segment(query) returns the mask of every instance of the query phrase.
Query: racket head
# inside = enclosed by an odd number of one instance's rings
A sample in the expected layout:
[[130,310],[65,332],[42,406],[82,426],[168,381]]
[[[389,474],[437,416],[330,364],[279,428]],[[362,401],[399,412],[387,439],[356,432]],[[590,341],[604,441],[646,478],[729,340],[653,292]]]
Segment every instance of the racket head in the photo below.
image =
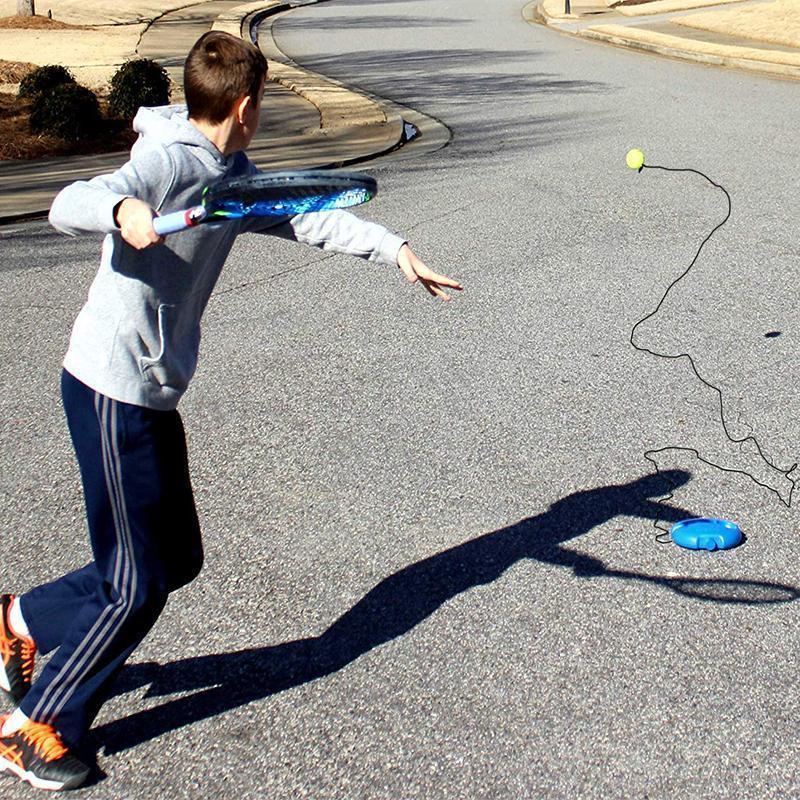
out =
[[292,216],[296,214],[352,207],[370,201],[377,194],[377,182],[369,175],[358,172],[333,172],[325,170],[305,170],[301,171],[268,172],[221,182],[207,188],[203,197],[203,205],[211,218],[236,218],[248,216]]

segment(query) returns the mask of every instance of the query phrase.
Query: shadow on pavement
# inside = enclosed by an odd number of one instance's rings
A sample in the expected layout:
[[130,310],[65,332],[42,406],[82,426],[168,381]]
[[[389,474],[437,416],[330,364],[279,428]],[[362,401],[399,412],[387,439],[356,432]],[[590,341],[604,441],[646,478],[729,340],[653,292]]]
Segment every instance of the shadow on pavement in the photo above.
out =
[[[578,110],[560,110],[556,100],[561,97],[604,96],[616,93],[616,87],[588,78],[566,78],[536,69],[537,53],[529,51],[522,52],[460,48],[438,50],[366,51],[299,59],[302,67],[343,82],[358,91],[365,91],[441,119],[453,133],[456,153],[466,169],[474,169],[470,161],[484,158],[489,152],[495,160],[498,153],[534,152],[537,148],[596,135],[601,128],[614,124],[612,106],[602,110],[582,107]],[[289,17],[281,26],[288,29],[293,25]],[[422,162],[418,167],[429,169],[428,163]]]
[[571,568],[577,576],[631,579],[660,585],[685,596],[723,603],[768,603],[794,601],[800,594],[797,587],[749,581],[660,577],[607,569],[602,561],[562,547],[562,543],[584,534],[620,515],[672,522],[692,516],[689,512],[653,500],[664,493],[665,480],[674,487],[687,483],[691,473],[675,470],[647,476],[628,483],[579,491],[553,504],[547,511],[504,528],[487,533],[408,566],[385,578],[319,636],[235,652],[192,657],[166,664],[144,663],[125,667],[115,690],[121,694],[149,684],[148,697],[195,692],[95,728],[94,741],[108,753],[120,752],[162,734],[336,672],[378,646],[406,634],[452,598],[476,586],[491,583],[523,558]]
[[543,93],[608,93],[616,90],[607,83],[582,78],[574,79],[532,70],[531,65],[538,57],[536,52],[460,49],[387,51],[379,50],[301,58],[301,66],[327,76],[352,82],[377,94],[401,103],[407,100],[414,105],[437,101],[474,109],[474,103],[495,99],[509,109],[514,101],[529,97],[533,99]]

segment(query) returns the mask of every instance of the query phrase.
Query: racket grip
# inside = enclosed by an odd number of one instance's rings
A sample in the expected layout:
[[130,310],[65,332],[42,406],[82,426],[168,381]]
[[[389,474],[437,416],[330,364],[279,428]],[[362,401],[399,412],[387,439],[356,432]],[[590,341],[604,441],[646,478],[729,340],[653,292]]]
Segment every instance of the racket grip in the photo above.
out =
[[153,223],[153,228],[158,235],[162,236],[181,231],[194,226],[200,222],[205,215],[205,211],[201,206],[175,212],[154,218]]

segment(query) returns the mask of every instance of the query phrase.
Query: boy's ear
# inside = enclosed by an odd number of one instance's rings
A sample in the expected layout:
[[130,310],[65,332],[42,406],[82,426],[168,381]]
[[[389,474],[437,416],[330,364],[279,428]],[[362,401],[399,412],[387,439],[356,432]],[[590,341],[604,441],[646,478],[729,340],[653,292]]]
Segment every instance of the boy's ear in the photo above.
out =
[[239,100],[238,100],[235,107],[237,119],[240,125],[244,123],[245,116],[252,102],[252,98],[248,95],[246,95]]

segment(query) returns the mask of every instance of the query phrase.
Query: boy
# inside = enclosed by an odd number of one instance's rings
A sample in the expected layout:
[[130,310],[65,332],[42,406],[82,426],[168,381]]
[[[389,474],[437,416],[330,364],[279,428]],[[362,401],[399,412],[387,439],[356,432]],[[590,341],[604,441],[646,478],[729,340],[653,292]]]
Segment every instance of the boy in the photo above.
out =
[[[201,568],[203,551],[190,481],[184,431],[176,407],[194,372],[199,344],[199,321],[238,232],[263,232],[401,267],[409,283],[418,281],[433,295],[449,300],[443,287],[462,288],[456,281],[428,270],[400,237],[343,211],[299,215],[290,219],[233,221],[173,234],[167,242],[153,231],[153,214],[196,205],[203,185],[257,171],[243,153],[256,131],[267,64],[257,47],[219,31],[202,35],[187,57],[184,78],[187,108],[141,109],[134,124],[140,134],[128,162],[115,173],[68,186],[54,199],[50,222],[63,233],[105,232],[100,268],[74,326],[62,374],[62,398],[83,481],[93,563],[17,597],[0,597],[0,684],[17,706],[13,713],[0,717],[0,767],[43,789],[69,789],[83,784],[90,770],[75,754],[118,671],[158,618],[169,593],[192,580]],[[54,653],[36,681],[32,679],[36,651]]]

